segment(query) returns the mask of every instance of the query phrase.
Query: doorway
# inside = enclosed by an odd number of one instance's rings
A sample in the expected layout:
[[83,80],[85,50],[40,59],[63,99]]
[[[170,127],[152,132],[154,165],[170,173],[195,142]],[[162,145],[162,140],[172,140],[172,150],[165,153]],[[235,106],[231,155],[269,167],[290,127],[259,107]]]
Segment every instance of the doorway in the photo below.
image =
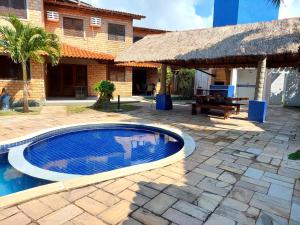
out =
[[75,97],[76,93],[76,90],[87,90],[87,66],[85,65],[60,64],[60,65],[54,67],[49,64],[47,66],[47,78],[48,82],[47,89],[47,97]]
[[146,95],[147,89],[147,70],[143,69],[133,69],[132,74],[132,82],[133,88],[132,86],[133,94],[134,95]]

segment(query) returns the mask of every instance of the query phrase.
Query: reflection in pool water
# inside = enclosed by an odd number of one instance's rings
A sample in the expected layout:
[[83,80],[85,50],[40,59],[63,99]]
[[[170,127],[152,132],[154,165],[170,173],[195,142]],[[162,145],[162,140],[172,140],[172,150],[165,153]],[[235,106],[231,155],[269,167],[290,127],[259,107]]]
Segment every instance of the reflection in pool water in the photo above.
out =
[[116,127],[109,128],[100,128],[88,130],[79,130],[62,134],[38,141],[29,146],[24,152],[24,156],[31,164],[44,169],[62,173],[84,175],[88,175],[116,169],[139,164],[156,161],[167,157],[179,151],[183,146],[183,141],[176,137],[172,137],[171,134],[164,134],[157,131],[142,128]]
[[49,183],[49,181],[46,181],[31,177],[20,172],[14,169],[9,163],[7,158],[7,154],[0,154],[0,196],[8,195],[9,194],[28,189],[34,187]]

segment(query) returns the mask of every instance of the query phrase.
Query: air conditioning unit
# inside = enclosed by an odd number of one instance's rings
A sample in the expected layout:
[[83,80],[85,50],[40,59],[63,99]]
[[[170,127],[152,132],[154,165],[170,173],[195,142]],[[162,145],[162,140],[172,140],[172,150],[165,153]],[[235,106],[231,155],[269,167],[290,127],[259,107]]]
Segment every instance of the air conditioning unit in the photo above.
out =
[[59,13],[54,11],[47,11],[47,19],[48,21],[57,22],[59,21]]
[[97,17],[91,17],[90,22],[90,26],[96,27],[100,27],[101,25],[101,18]]

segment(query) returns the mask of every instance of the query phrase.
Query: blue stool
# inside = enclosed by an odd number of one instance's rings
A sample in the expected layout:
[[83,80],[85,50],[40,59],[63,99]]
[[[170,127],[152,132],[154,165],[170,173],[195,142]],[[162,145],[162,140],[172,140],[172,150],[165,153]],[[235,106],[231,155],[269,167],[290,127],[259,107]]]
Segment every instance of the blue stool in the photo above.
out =
[[262,123],[266,121],[267,112],[267,108],[268,104],[266,101],[249,100],[248,116],[248,120],[251,121],[258,122]]
[[171,100],[171,95],[165,94],[158,94],[156,97],[156,109],[159,110],[169,110],[173,109],[172,98]]

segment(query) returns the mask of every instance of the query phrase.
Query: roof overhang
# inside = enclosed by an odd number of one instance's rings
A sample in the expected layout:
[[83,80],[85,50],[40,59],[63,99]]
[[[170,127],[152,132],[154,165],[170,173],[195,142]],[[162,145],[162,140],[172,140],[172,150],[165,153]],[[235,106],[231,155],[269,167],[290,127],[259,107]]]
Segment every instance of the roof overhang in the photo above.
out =
[[114,61],[114,56],[109,54],[91,51],[68,45],[68,44],[63,43],[62,45],[61,43],[61,57],[70,58],[90,59],[97,60],[110,61]]
[[115,61],[119,63],[132,62],[147,62],[164,63],[177,66],[199,68],[199,67],[208,68],[220,68],[225,67],[229,68],[248,67],[256,67],[259,60],[267,56],[267,67],[300,67],[300,18],[289,18],[291,19],[277,20],[268,22],[212,28],[174,32],[156,35],[150,35],[137,42],[117,56]]
[[143,15],[136,14],[125,12],[118,11],[99,8],[83,4],[79,4],[67,2],[63,2],[55,0],[44,0],[44,2],[46,5],[50,5],[55,6],[69,8],[87,11],[95,13],[100,13],[105,15],[116,16],[121,16],[130,18],[138,20],[145,18],[145,16]]

